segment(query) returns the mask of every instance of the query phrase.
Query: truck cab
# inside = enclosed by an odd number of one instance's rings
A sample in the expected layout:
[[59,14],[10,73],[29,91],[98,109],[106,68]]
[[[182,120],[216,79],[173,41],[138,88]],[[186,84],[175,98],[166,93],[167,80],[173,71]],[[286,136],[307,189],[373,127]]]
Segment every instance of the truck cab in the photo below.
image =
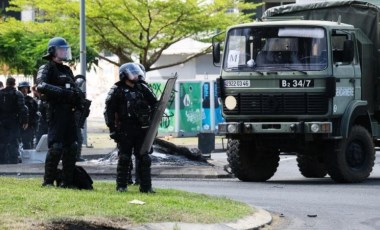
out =
[[278,166],[280,153],[287,152],[296,154],[300,173],[308,178],[321,178],[329,174],[336,182],[358,182],[367,178],[372,170],[375,155],[372,126],[378,123],[371,120],[371,107],[373,99],[373,89],[362,90],[363,85],[368,85],[368,81],[362,82],[363,52],[371,48],[371,42],[360,30],[352,25],[337,22],[314,20],[268,20],[234,26],[227,29],[222,58],[219,58],[219,44],[214,45],[214,63],[221,59],[221,73],[218,81],[219,93],[223,106],[223,115],[226,121],[219,125],[219,133],[227,136],[229,140],[227,151],[228,160],[233,173],[242,181],[266,181],[274,175]]

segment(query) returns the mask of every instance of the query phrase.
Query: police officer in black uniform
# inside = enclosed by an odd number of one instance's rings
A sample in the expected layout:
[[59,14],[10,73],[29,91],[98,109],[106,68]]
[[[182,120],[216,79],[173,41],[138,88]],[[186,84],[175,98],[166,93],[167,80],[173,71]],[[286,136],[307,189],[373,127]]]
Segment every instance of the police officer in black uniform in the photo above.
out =
[[63,175],[62,182],[60,186],[66,188],[73,188],[73,178],[75,167],[77,148],[78,148],[77,141],[78,140],[76,123],[74,115],[80,101],[79,91],[76,91],[73,73],[69,67],[62,62],[71,59],[71,50],[65,39],[61,37],[54,37],[49,41],[47,53],[43,58],[49,61],[40,67],[37,74],[37,90],[41,95],[41,99],[47,102],[48,138],[48,151],[45,163],[45,170],[43,186],[51,186],[56,178],[57,166],[62,158],[62,167]]
[[23,145],[23,149],[33,149],[34,147],[34,139],[38,122],[38,117],[37,112],[38,106],[36,100],[32,97],[27,94],[31,94],[30,83],[26,81],[22,81],[24,82],[20,82],[18,86],[18,90],[24,95],[25,100],[25,104],[28,108],[29,114],[28,128],[26,129],[22,129],[21,132],[21,140]]
[[157,103],[157,99],[144,80],[145,74],[139,64],[133,63],[126,63],[121,66],[119,70],[119,81],[112,87],[106,100],[105,117],[106,123],[110,130],[110,137],[116,141],[119,150],[118,154],[119,158],[117,168],[116,190],[120,192],[127,191],[127,180],[132,155],[133,153],[140,163],[137,168],[140,179],[140,192],[147,193],[154,193],[152,188],[150,171],[151,161],[149,154],[140,155],[139,153],[148,128],[150,124],[151,117]]
[[25,105],[24,97],[23,94],[16,90],[15,85],[15,78],[9,77],[6,81],[6,88],[0,90],[0,164],[17,164],[19,160],[19,150],[18,152],[19,145],[18,141],[19,135],[19,131],[20,123],[22,124],[22,128],[25,129],[28,127],[28,109]]

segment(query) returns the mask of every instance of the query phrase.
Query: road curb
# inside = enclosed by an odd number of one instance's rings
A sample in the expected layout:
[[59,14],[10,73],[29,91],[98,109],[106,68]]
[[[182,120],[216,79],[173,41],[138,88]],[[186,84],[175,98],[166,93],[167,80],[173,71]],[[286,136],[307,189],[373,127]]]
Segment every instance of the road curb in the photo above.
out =
[[265,226],[266,225],[271,224],[272,220],[272,218],[271,214],[267,211],[263,209],[259,208],[255,208],[256,212],[252,215],[241,219],[233,223],[228,223],[224,224],[234,229],[244,230],[259,229]]
[[272,222],[272,217],[270,213],[264,210],[259,208],[255,208],[256,212],[252,215],[245,217],[234,222],[225,223],[205,224],[174,222],[151,223],[136,227],[127,229],[134,230],[165,230],[170,229],[193,230],[195,229],[200,230],[254,230],[259,229]]

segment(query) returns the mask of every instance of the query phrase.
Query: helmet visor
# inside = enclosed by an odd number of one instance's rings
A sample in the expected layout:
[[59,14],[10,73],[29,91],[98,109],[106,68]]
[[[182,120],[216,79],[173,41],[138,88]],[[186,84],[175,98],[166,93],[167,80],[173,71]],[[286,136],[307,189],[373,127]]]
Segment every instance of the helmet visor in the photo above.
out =
[[133,63],[133,64],[128,65],[126,69],[125,67],[125,72],[128,76],[129,80],[133,80],[136,81],[143,77],[144,77],[144,73],[141,69],[137,64]]
[[67,61],[72,59],[71,48],[68,46],[58,46],[57,45],[56,50],[55,56],[61,60],[63,61]]

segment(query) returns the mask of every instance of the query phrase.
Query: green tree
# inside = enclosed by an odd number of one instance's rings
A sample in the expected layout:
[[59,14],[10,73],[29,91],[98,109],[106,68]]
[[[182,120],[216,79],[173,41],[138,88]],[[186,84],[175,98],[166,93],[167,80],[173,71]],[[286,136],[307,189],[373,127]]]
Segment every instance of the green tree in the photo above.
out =
[[[208,41],[215,31],[225,30],[229,25],[250,21],[251,14],[242,14],[243,10],[253,9],[259,5],[236,0],[215,0],[210,2],[203,0],[86,0],[87,41],[98,51],[110,51],[119,57],[119,63],[114,63],[99,52],[99,57],[118,65],[123,63],[137,60],[145,66],[146,70],[154,70],[168,67],[183,63],[197,56],[210,52],[210,48],[182,60],[162,66],[153,66],[166,48],[184,38],[192,37],[199,40]],[[51,23],[61,29],[77,28],[79,23],[79,1],[73,0],[12,0],[11,3],[15,6],[11,10],[20,10],[27,6],[34,7],[44,13],[38,16],[37,20]],[[225,13],[233,9],[240,9],[234,13]]]
[[47,38],[43,35],[43,31],[38,30],[28,23],[22,23],[16,20],[7,18],[7,21],[0,21],[0,64],[6,65],[9,69],[9,74],[19,73],[27,75],[35,75],[39,64],[43,63],[41,58],[43,53],[46,48],[41,46],[43,41],[47,44]]
[[[41,58],[46,53],[48,41],[53,37],[58,35],[66,38],[71,46],[72,47],[73,59],[71,63],[73,65],[79,61],[79,38],[72,31],[52,29],[56,27],[56,23],[50,22],[43,23],[27,22],[23,22],[13,19],[8,18],[6,21],[0,21],[0,64],[6,65],[9,69],[9,73],[12,74],[18,73],[35,77],[39,66],[46,62],[46,61]],[[87,58],[88,68],[96,62],[97,53],[92,49],[88,48],[87,53]]]

